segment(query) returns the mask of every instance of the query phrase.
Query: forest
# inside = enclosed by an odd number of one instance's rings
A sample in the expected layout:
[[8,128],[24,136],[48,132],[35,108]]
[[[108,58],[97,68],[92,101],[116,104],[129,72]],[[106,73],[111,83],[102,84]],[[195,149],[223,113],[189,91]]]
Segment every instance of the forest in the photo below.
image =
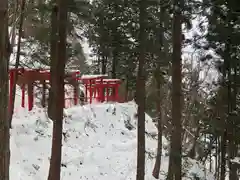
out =
[[[49,68],[51,73],[47,113],[53,124],[51,155],[48,180],[61,180],[61,173],[62,139],[64,119],[64,75],[66,69],[77,69],[83,74],[106,74],[113,79],[120,79],[122,83],[119,89],[119,94],[124,102],[135,101],[137,105],[137,147],[135,176],[136,180],[149,180],[145,177],[146,159],[148,155],[146,149],[146,119],[145,112],[151,117],[157,129],[157,133],[150,136],[157,141],[156,152],[152,157],[155,163],[152,169],[152,177],[159,179],[162,166],[163,148],[166,148],[169,156],[168,171],[164,174],[165,180],[177,180],[186,179],[185,167],[187,159],[191,159],[204,166],[204,172],[213,174],[214,180],[238,180],[240,171],[240,145],[240,121],[236,120],[240,117],[240,60],[238,60],[240,51],[240,1],[232,0],[109,0],[0,0],[0,38],[0,138],[2,142],[0,146],[0,180],[10,180],[10,140],[14,110],[14,104],[9,106],[9,98],[15,101],[18,75],[16,74],[12,97],[9,97],[9,69],[14,68]],[[163,146],[163,136],[169,142],[167,147]],[[207,179],[192,175],[193,180]]]

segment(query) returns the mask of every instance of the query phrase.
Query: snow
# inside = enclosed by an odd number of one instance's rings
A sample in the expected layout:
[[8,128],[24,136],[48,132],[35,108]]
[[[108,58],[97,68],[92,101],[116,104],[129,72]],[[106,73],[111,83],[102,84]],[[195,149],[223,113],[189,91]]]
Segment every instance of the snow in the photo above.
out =
[[104,82],[121,82],[121,80],[119,79],[104,79]]
[[81,77],[82,79],[86,79],[97,78],[107,77],[108,75],[107,74],[103,75],[105,74],[97,74],[87,75],[83,74]]
[[[70,108],[65,110],[66,117],[64,121],[64,131],[67,137],[63,142],[63,158],[62,163],[67,167],[62,167],[62,179],[104,179],[109,178],[130,179],[135,177],[136,148],[136,129],[129,131],[125,126],[127,119],[136,128],[136,121],[134,117],[134,112],[136,108],[134,103],[128,103],[126,104],[117,104],[113,105],[109,104],[87,105],[88,106]],[[35,108],[32,112],[28,112],[24,109],[19,110],[14,116],[13,124],[13,128],[11,132],[11,148],[12,152],[11,165],[11,174],[16,175],[17,171],[20,177],[11,177],[11,179],[26,179],[26,178],[39,180],[46,179],[48,174],[50,150],[51,150],[51,143],[52,123],[48,120],[44,109]],[[147,128],[150,133],[156,131],[155,127],[151,122],[148,116]],[[156,145],[151,138],[148,137],[148,143]],[[153,151],[154,149],[148,148],[148,151]]]
[[[63,138],[62,155],[62,168],[61,174],[62,180],[74,179],[93,180],[108,180],[112,179],[121,180],[130,180],[136,178],[137,138],[137,124],[136,113],[137,107],[134,102],[112,104],[106,103],[72,107],[64,110],[65,117],[64,120]],[[16,100],[16,108],[13,120],[13,128],[11,131],[11,139],[10,143],[11,149],[11,153],[10,180],[46,180],[48,175],[49,163],[51,149],[52,123],[47,117],[46,109],[35,107],[30,113],[26,109],[20,108],[20,99],[17,95]],[[157,132],[156,126],[153,123],[151,118],[146,113],[146,179],[149,180],[155,179],[151,176],[154,164],[156,152],[157,142],[154,138]],[[164,179],[168,166],[168,142],[163,136],[163,146],[162,169],[160,179]],[[202,177],[202,171],[200,166],[196,163],[189,160],[187,170],[191,170],[187,174],[198,174]],[[210,175],[207,180],[213,179]]]

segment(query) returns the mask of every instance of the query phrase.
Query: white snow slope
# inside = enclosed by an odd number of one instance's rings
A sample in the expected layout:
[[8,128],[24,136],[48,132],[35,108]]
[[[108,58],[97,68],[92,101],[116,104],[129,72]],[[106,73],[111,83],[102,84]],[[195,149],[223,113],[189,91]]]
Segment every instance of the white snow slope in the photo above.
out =
[[[136,115],[136,106],[134,102],[120,104],[104,104],[88,105],[81,107],[75,107],[65,110],[64,130],[64,134],[62,158],[62,170],[61,174],[62,180],[114,180],[127,180],[136,179],[137,137],[136,122],[135,113]],[[10,180],[47,180],[51,147],[52,122],[48,120],[44,109],[36,108],[31,112],[21,108],[14,112],[13,127],[11,131],[11,155]],[[157,141],[152,138],[149,134],[156,135],[156,128],[150,117],[146,115],[146,150],[147,154],[146,163],[146,180],[154,179],[151,175],[155,158],[150,158],[156,154]],[[197,174],[201,177],[205,176],[201,168],[196,162],[191,164],[186,168],[189,170],[187,174]],[[168,164],[168,157],[163,155],[168,151],[163,150],[162,165],[162,175],[160,179],[164,179],[164,173],[166,172]],[[166,147],[167,141],[163,137],[164,146]],[[211,177],[206,179],[212,179]]]
[[[136,108],[134,103],[120,104],[112,105],[108,104],[90,105],[65,110],[66,116],[64,123],[64,131],[66,134],[63,142],[62,165],[62,179],[67,180],[87,179],[92,180],[96,179],[100,180],[104,180],[116,178],[120,180],[134,179],[135,175],[136,153],[136,129],[128,130],[124,124],[132,124],[135,129],[136,123],[134,116]],[[13,123],[13,129],[11,132],[11,148],[12,152],[11,163],[11,180],[46,180],[47,178],[51,145],[52,124],[47,118],[46,114],[43,109],[35,109],[30,113],[22,109],[15,113]],[[146,125],[149,132],[154,132],[156,129],[148,116]],[[147,142],[150,147],[155,147],[157,143],[148,137]],[[148,173],[149,175],[152,169],[146,169]],[[151,153],[154,149],[148,148]],[[148,165],[152,161],[147,161]]]

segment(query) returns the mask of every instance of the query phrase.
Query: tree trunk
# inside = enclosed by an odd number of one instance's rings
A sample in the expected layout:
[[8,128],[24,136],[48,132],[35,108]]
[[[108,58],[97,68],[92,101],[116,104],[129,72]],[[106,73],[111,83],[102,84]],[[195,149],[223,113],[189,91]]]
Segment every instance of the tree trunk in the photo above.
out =
[[8,1],[6,0],[1,0],[0,3],[0,20],[1,24],[0,33],[0,129],[1,127],[0,136],[1,141],[0,146],[0,179],[3,180],[9,180],[9,175],[10,155],[10,144],[9,146],[10,137],[9,129],[8,112],[8,64],[10,53],[8,52],[9,44],[10,44],[8,34]]
[[[24,14],[26,2],[25,0],[22,0],[21,9],[20,19],[19,24],[18,38],[17,47],[17,52],[16,56],[15,69],[17,69],[19,68],[20,60],[20,54],[21,44],[21,40],[23,33],[23,24],[24,18],[25,12]],[[10,128],[12,124],[12,118],[14,111],[15,98],[16,92],[16,86],[18,78],[18,74],[16,73],[14,73],[13,82],[12,97],[9,97],[13,100],[11,100],[12,104],[9,104],[9,118]]]
[[220,165],[219,161],[220,157],[219,159],[220,155],[219,150],[219,137],[216,137],[216,142],[215,157],[215,174],[214,175],[215,179],[219,180],[217,179],[219,179],[219,163]]
[[226,149],[227,143],[226,145],[227,138],[226,140],[227,132],[225,128],[224,131],[221,137],[221,167],[220,176],[220,180],[225,180],[226,166]]
[[[102,65],[101,70],[101,74],[106,74],[107,72],[107,57],[104,55],[103,54],[101,61],[101,67]],[[104,51],[105,51],[105,50],[104,49]]]
[[[152,174],[154,178],[155,177],[157,180],[159,177],[160,170],[161,164],[162,148],[162,121],[161,123],[162,119],[161,106],[161,101],[160,99],[161,97],[156,98],[158,99],[156,103],[157,107],[158,117],[158,126],[157,124],[158,130],[158,137],[157,154],[155,164]],[[160,91],[160,85],[162,84],[158,83],[156,84],[158,84],[157,87],[158,87],[157,90]],[[160,96],[160,92],[158,92],[159,95],[157,96]]]
[[[221,154],[219,161],[220,171],[220,180],[225,180],[226,174],[226,158],[227,148],[228,124],[226,117],[225,106],[222,108],[224,108],[222,112],[221,111],[218,113],[221,113],[222,127],[221,132],[220,147],[219,147]],[[227,87],[228,87],[229,89],[227,81],[229,65],[228,61],[230,56],[229,55],[229,43],[226,43],[226,48],[224,53],[223,74],[223,103],[228,102],[228,98],[229,98],[226,92],[228,91],[224,89]]]
[[53,124],[52,147],[50,164],[48,180],[60,180],[61,174],[61,165],[62,143],[62,135],[63,119],[64,97],[64,76],[65,72],[66,54],[66,37],[67,17],[68,13],[67,6],[67,1],[63,0],[58,0],[57,5],[57,12],[58,16],[57,23],[58,35],[57,42],[56,53],[53,60],[52,64],[53,73],[51,74],[52,78],[52,88],[51,86],[52,94],[52,106]]
[[176,180],[181,180],[182,162],[181,156],[182,152],[182,128],[181,119],[182,113],[181,115],[182,107],[181,99],[182,94],[181,89],[181,80],[182,82],[181,75],[182,77],[181,70],[181,57],[182,37],[182,33],[181,24],[182,26],[181,17],[181,13],[184,2],[184,0],[174,0],[173,3],[174,10],[173,23],[173,43],[172,66],[172,124],[173,126],[171,138],[171,142],[170,159],[173,162],[168,162],[173,166],[169,166],[168,170],[172,169],[173,173],[173,174],[172,178],[168,177],[171,179]]
[[129,98],[128,93],[129,95],[129,84],[128,75],[126,75],[125,84],[125,91],[124,98],[125,102],[128,102]]
[[[119,46],[118,42],[119,43],[117,39],[119,37],[115,37],[117,36],[117,26],[115,26],[113,34],[113,45],[112,60],[112,68],[111,75],[112,79],[116,79],[117,76],[116,73],[118,58],[118,44]],[[115,89],[112,89],[112,95],[115,96]]]
[[58,31],[57,22],[58,8],[56,4],[56,0],[52,0],[52,6],[51,23],[51,34],[50,51],[50,74],[51,72],[50,81],[49,97],[48,100],[48,115],[50,119],[53,119],[53,96],[52,91],[53,81],[52,74],[53,74],[57,73],[55,71],[54,65],[55,67],[55,62],[57,59],[57,42],[58,34],[57,36]]
[[10,19],[12,28],[11,33],[10,35],[11,39],[10,43],[12,47],[15,45],[16,31],[16,25],[19,8],[19,0],[16,0],[16,2],[14,2],[14,9],[12,18],[11,21]]
[[113,44],[112,59],[112,70],[111,75],[112,79],[116,79],[116,72],[118,57],[118,44],[119,46],[117,39],[119,37],[115,37],[117,36],[117,27],[114,28],[113,37]]
[[[101,58],[101,72],[102,74],[106,74],[107,70],[107,58],[108,58],[107,54],[106,50],[107,52],[106,45],[103,43],[101,44],[100,45],[100,52],[99,54]],[[99,17],[101,18],[100,21],[101,34],[105,34],[104,31],[105,31],[104,28],[104,18],[103,16]],[[100,42],[106,42],[105,41],[104,36],[101,36],[100,38]]]
[[[229,60],[228,75],[228,79],[229,77],[228,84],[228,110],[229,118],[228,122],[230,130],[228,132],[228,136],[229,160],[229,179],[232,180],[238,180],[237,169],[238,171],[237,164],[234,162],[231,161],[237,156],[237,151],[236,134],[236,130],[237,124],[235,123],[239,120],[237,120],[237,115],[233,112],[237,112],[236,104],[237,88],[237,66],[236,59],[231,59]],[[232,75],[231,71],[232,72],[233,70],[234,74]],[[232,65],[230,64],[233,63]]]
[[137,113],[138,117],[138,136],[137,157],[137,170],[136,179],[139,180],[144,180],[145,178],[145,100],[146,96],[145,89],[145,74],[146,72],[144,66],[145,66],[146,48],[145,50],[146,35],[145,33],[147,13],[146,12],[146,4],[145,0],[141,0],[139,6],[140,4],[140,15],[139,22],[140,26],[139,43],[140,41],[139,50],[139,62],[138,69],[136,95],[138,107]]
[[189,151],[188,155],[191,159],[195,159],[196,157],[195,158],[196,154],[196,151],[197,141],[199,137],[200,127],[199,123],[198,125],[197,123],[197,129],[195,133],[194,134],[193,140],[193,144],[190,151]]
[[[120,27],[120,23],[119,25],[118,21],[113,21],[112,32],[113,41],[112,44],[113,49],[112,54],[112,79],[116,79],[117,75],[117,71],[116,73],[118,63],[119,49],[120,45],[121,47],[121,42],[118,40],[120,40],[118,34],[119,36],[118,27]],[[117,13],[115,14],[120,16],[119,8],[120,8],[115,2],[114,5],[114,11]],[[115,94],[115,92],[113,89],[113,94]]]
[[155,164],[152,175],[157,179],[159,178],[160,169],[161,165],[162,147],[162,113],[161,103],[162,105],[161,96],[161,87],[162,81],[161,83],[163,76],[162,78],[161,67],[161,61],[164,61],[165,59],[164,55],[163,57],[164,52],[163,41],[163,37],[164,29],[163,31],[165,9],[164,4],[161,4],[160,2],[160,7],[159,18],[160,22],[159,33],[159,45],[160,47],[158,57],[158,61],[157,61],[155,73],[156,87],[157,94],[156,103],[158,118],[158,138],[157,155],[156,159]]
[[172,154],[173,152],[172,147],[173,149],[172,144],[173,146],[172,140],[172,136],[171,136],[170,151],[168,168],[167,180],[175,180],[173,179],[174,177],[174,170],[172,169],[173,165],[173,155]]

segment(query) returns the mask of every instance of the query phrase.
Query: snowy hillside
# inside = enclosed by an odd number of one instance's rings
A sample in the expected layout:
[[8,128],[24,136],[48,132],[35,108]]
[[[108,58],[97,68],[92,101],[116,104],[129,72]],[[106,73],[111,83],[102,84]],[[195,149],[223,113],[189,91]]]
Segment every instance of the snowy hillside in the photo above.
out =
[[[136,120],[135,116],[136,112],[136,106],[134,102],[122,104],[104,104],[88,105],[81,107],[75,107],[65,110],[64,131],[62,170],[62,180],[76,180],[80,179],[87,180],[113,180],[128,180],[135,179],[136,169],[136,155],[137,139]],[[11,180],[46,180],[48,173],[51,145],[52,123],[48,119],[44,109],[36,108],[30,112],[25,109],[20,108],[16,105],[17,110],[15,112],[13,122],[13,128],[11,131],[11,166],[10,168]],[[146,139],[147,137],[146,148],[147,155],[146,162],[146,180],[155,179],[151,176],[156,152],[157,142],[153,137],[156,133],[156,128],[150,117],[146,115]],[[168,163],[167,148],[167,140],[163,138],[164,147],[162,161],[162,173],[161,180],[167,171]],[[189,163],[187,175],[198,174],[203,177],[204,174],[196,163]]]
[[[92,179],[112,179],[118,177],[118,179],[130,179],[135,177],[136,151],[136,122],[134,116],[136,108],[134,103],[120,104],[114,105],[106,104],[80,107],[76,107],[66,110],[66,116],[64,126],[64,132],[66,133],[63,144],[63,156],[62,179]],[[51,143],[52,124],[47,119],[44,110],[40,109],[35,109],[32,113],[22,110],[17,111],[14,117],[11,144],[12,153],[11,164],[11,173],[19,176],[10,178],[13,180],[19,179],[28,180],[46,180],[48,172]],[[152,138],[148,137],[147,142],[147,151],[153,153],[156,146],[156,142]],[[148,116],[147,127],[149,133],[155,133],[156,129]],[[152,163],[149,159],[147,167],[152,167]],[[151,169],[147,168],[148,174],[151,174]]]

